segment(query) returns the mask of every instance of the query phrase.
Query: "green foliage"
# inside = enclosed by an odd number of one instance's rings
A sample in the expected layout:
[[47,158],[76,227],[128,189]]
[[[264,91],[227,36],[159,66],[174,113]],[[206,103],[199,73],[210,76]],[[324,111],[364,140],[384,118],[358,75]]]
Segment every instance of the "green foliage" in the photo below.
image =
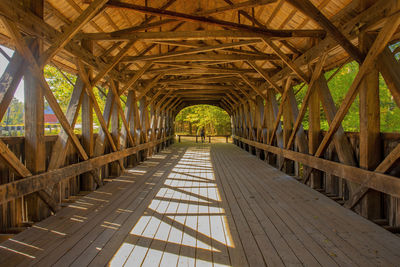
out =
[[24,113],[24,104],[17,99],[13,98],[7,110],[6,114],[5,114],[1,123],[3,125],[14,125],[23,124],[24,122],[23,111]]
[[[400,132],[400,109],[396,104],[382,76],[379,76],[380,117],[381,129],[382,132]],[[329,88],[336,106],[338,108],[343,101],[349,88],[351,85],[358,71],[358,64],[353,61],[353,62],[346,64],[328,83]],[[359,107],[359,98],[358,95],[351,106],[342,123],[342,125],[345,131],[357,132],[360,128]],[[321,130],[329,130],[329,126],[321,105]],[[308,87],[306,85],[296,96],[297,103],[301,106],[304,97]],[[303,118],[303,125],[305,129],[308,129],[308,111]],[[325,73],[325,77],[328,79],[337,69],[334,69]],[[301,87],[297,85],[294,89],[295,92]]]
[[[333,99],[335,103],[338,108],[344,99],[348,90],[352,83],[358,71],[358,64],[354,61],[347,64],[329,81],[328,85],[330,89]],[[358,95],[350,108],[342,123],[342,125],[345,131],[359,131],[359,100]],[[324,74],[327,79],[332,75],[332,73],[336,70],[333,70]],[[324,125],[328,126],[327,121]],[[328,130],[327,126],[324,130]]]
[[[73,87],[55,67],[48,65],[46,65],[44,69],[44,74],[45,78],[57,100],[60,105],[63,112],[66,112],[67,107],[73,91]],[[72,83],[76,83],[76,76],[66,73],[64,73]]]
[[207,135],[221,135],[230,134],[231,130],[231,126],[230,119],[229,115],[223,110],[215,106],[209,105],[196,105],[182,109],[176,117],[175,123],[177,128],[176,132],[188,134],[198,134],[199,130],[204,127]]
[[[62,109],[64,113],[66,112],[68,105],[72,95],[73,90],[73,86],[72,86],[58,69],[50,65],[46,65],[44,69],[44,75],[51,89]],[[105,101],[106,97],[96,88],[94,88],[93,91],[98,103],[101,110],[104,111]],[[69,73],[63,72],[66,77],[73,83],[77,82],[76,81],[77,77]],[[96,125],[100,125],[98,118],[94,115],[94,122]],[[78,124],[81,123],[81,116],[79,116],[77,122]],[[107,90],[103,88],[99,88],[104,92],[107,93]]]

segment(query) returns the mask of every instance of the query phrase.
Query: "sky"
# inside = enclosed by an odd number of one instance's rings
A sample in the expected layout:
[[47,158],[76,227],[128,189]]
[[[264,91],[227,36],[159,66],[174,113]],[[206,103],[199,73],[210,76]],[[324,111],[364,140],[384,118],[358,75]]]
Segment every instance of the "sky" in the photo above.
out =
[[[14,96],[15,97],[20,101],[23,102],[24,100],[24,84],[23,80],[22,80],[18,87],[16,92]],[[4,72],[8,64],[8,60],[1,54],[0,55],[0,77]],[[1,48],[11,57],[14,51],[5,47],[0,45]]]

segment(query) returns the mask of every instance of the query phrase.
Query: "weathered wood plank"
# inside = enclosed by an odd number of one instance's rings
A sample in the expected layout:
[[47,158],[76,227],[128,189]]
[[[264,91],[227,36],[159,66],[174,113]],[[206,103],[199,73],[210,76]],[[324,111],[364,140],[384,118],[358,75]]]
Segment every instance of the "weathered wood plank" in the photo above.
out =
[[366,170],[336,162],[305,154],[277,147],[248,140],[241,137],[234,137],[234,138],[251,145],[267,151],[304,164],[308,166],[337,176],[359,184],[363,184],[368,187],[376,190],[396,197],[400,197],[400,180],[396,177],[372,171]]

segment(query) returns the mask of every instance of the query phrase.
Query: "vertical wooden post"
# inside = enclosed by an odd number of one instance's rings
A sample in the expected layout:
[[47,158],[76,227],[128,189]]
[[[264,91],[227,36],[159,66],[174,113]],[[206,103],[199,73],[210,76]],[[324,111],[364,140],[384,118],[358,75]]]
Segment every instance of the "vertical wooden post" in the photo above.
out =
[[[33,174],[45,171],[45,150],[44,127],[44,97],[37,78],[29,69],[25,72],[24,81],[25,115],[25,154],[26,166]],[[28,220],[34,221],[38,221],[48,216],[48,210],[45,205],[36,194],[32,194],[25,197],[28,209]],[[44,5],[44,0],[24,0],[23,3],[24,7],[30,10],[39,17],[43,19]],[[35,57],[39,58],[43,49],[43,43],[39,40],[29,39],[31,49]]]
[[[292,130],[293,126],[292,128],[293,117],[292,115],[290,99],[288,97],[284,100],[283,113],[283,141],[284,147],[286,147],[290,137]],[[284,161],[283,171],[289,174],[293,174],[294,172],[294,166],[293,161],[285,160],[287,161]],[[288,91],[289,90],[293,91],[293,89],[289,87]],[[281,162],[279,162],[279,166],[281,166]]]
[[[146,96],[143,96],[139,101],[139,114],[141,125],[141,137],[142,142],[147,142],[148,140],[148,131],[147,133],[148,127],[147,128],[148,118],[148,111],[146,107]],[[148,154],[148,150],[147,149],[143,151],[142,152],[142,158],[140,159],[144,160],[147,158]]]
[[[320,102],[318,92],[317,90],[314,90],[310,97],[308,104],[309,108],[309,127],[308,131],[309,151],[310,154],[314,154],[318,148],[320,141]],[[311,188],[321,188],[322,184],[322,173],[318,171],[311,172],[310,182]]]
[[[374,67],[365,75],[363,80],[360,85],[360,89],[359,94],[360,104],[359,108],[360,112],[360,167],[366,169],[373,170],[379,165],[381,157],[380,132],[380,113],[379,90],[379,73],[376,67]],[[361,202],[361,215],[370,219],[376,219],[381,217],[381,193],[370,189]],[[362,52],[367,53],[372,43],[369,35],[365,33],[361,33],[359,37],[359,45]],[[359,7],[363,10],[369,7],[374,1],[366,0],[362,0]]]
[[[125,131],[130,131],[135,143],[135,144],[130,144],[130,146],[134,146],[136,145],[137,139],[135,126],[134,111],[135,113],[134,105],[138,106],[135,100],[135,93],[133,90],[129,90],[127,97],[126,108],[125,112],[127,121],[128,121],[129,125],[129,129],[125,129]],[[137,162],[137,154],[134,154],[128,157],[128,167],[132,167],[136,166]],[[125,133],[123,137],[124,139],[124,147],[127,147],[127,138]]]
[[[93,125],[93,108],[92,103],[87,93],[85,92],[82,99],[82,110],[81,114],[82,122],[82,145],[89,157],[93,157],[94,153],[94,148]],[[93,179],[89,173],[81,174],[81,190],[86,191],[90,191],[94,190],[94,184]],[[89,51],[91,54],[93,51],[93,42],[86,40],[82,40],[82,47]],[[87,71],[89,79],[92,79],[92,70]]]
[[[118,151],[120,148],[120,142],[119,144],[120,136],[120,124],[119,117],[118,104],[114,101],[119,101],[119,96],[117,100],[114,95],[113,101],[114,103],[112,108],[111,115],[111,134],[114,142],[117,149]],[[117,177],[120,175],[120,168],[118,163],[114,161],[111,165],[111,175]],[[110,81],[115,84],[116,91],[118,92],[119,90],[119,86],[118,82],[114,81]]]
[[[255,117],[255,123],[257,131],[256,133],[256,137],[255,141],[259,142],[261,141],[262,129],[262,122],[264,115],[264,107],[263,98],[259,96],[256,96],[255,102],[256,100]],[[261,153],[262,151],[261,150],[257,148],[256,151],[256,155],[259,159],[260,158],[262,157]]]

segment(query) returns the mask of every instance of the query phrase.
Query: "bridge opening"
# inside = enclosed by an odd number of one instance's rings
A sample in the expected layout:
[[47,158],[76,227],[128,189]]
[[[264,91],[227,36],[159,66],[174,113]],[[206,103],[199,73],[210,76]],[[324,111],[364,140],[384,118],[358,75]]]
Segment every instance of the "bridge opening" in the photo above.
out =
[[206,136],[213,136],[215,141],[219,136],[219,140],[220,139],[226,136],[231,136],[232,132],[231,130],[232,128],[230,115],[223,109],[219,107],[212,105],[200,104],[186,107],[182,109],[178,113],[175,118],[175,134],[182,137],[184,136],[191,140],[196,140],[196,136],[199,137],[203,128]]

